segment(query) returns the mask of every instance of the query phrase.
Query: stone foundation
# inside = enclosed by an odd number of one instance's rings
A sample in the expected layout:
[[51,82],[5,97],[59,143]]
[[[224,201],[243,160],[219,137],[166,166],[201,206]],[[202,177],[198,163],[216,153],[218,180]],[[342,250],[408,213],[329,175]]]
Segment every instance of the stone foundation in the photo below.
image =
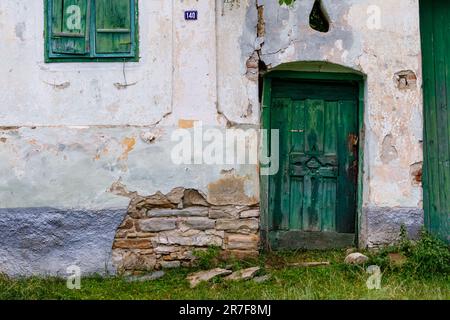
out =
[[424,213],[422,209],[416,208],[394,208],[375,207],[371,208],[366,208],[364,211],[367,222],[367,247],[379,247],[396,243],[399,239],[401,226],[404,225],[411,239],[416,239],[420,236],[420,231],[424,224]]
[[194,252],[198,250],[206,250],[210,247],[218,247],[222,249],[222,255],[228,257],[234,256],[238,258],[253,257],[258,255],[259,245],[259,208],[254,206],[242,206],[234,205],[218,206],[210,205],[201,193],[191,189],[178,188],[166,195],[160,193],[147,197],[134,196],[131,201],[127,216],[117,231],[113,247],[113,258],[114,264],[119,272],[126,272],[147,271],[164,268],[187,267],[192,265],[195,259]]

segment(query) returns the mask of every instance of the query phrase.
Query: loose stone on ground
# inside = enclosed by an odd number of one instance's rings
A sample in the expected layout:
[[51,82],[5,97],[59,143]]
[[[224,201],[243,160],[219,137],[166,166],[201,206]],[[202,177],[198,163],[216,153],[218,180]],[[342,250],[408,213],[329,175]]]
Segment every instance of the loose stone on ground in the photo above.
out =
[[216,268],[211,270],[198,272],[188,275],[187,280],[189,281],[191,288],[194,288],[202,282],[208,281],[218,276],[224,276],[228,275],[232,273],[232,271],[226,269]]
[[369,259],[368,257],[358,252],[357,252],[349,254],[345,259],[344,262],[347,264],[359,265],[367,263]]
[[230,275],[226,277],[225,276],[225,280],[233,281],[242,280],[248,280],[252,278],[259,272],[261,268],[259,267],[251,267],[253,268],[249,268],[241,270],[234,272]]

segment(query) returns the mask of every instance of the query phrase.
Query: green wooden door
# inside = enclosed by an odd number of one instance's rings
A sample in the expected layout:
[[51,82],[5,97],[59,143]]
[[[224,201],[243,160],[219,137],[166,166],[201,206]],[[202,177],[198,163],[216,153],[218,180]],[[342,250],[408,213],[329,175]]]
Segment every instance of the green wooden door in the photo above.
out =
[[357,179],[358,167],[358,90],[356,85],[331,82],[307,82],[299,80],[274,80],[272,82],[272,94],[270,110],[271,129],[278,129],[280,134],[280,168],[277,174],[269,178],[269,236],[273,247],[294,249],[299,248],[320,249],[351,246],[355,240]]
[[425,224],[431,232],[450,243],[450,112],[449,108],[450,98],[450,2],[446,0],[427,0],[420,2],[424,85],[424,173],[423,177],[424,195]]

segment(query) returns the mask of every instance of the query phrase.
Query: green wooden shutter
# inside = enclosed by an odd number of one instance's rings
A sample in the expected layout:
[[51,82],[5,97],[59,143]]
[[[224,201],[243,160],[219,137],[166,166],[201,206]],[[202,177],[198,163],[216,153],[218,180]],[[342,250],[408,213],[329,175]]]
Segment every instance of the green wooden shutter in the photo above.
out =
[[89,28],[90,0],[52,0],[50,8],[51,12],[51,40],[51,53],[62,56],[67,55],[86,55],[89,51]]
[[96,54],[121,54],[132,53],[133,44],[132,27],[133,16],[132,16],[134,0],[95,0],[96,20]]

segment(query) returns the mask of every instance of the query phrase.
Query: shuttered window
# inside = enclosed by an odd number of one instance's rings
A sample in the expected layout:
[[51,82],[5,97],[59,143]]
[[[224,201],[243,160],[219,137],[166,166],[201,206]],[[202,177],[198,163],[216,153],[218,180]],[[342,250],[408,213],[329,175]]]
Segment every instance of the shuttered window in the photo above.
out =
[[46,0],[46,62],[77,61],[136,61],[138,56],[137,29],[136,25],[137,17],[137,0]]

